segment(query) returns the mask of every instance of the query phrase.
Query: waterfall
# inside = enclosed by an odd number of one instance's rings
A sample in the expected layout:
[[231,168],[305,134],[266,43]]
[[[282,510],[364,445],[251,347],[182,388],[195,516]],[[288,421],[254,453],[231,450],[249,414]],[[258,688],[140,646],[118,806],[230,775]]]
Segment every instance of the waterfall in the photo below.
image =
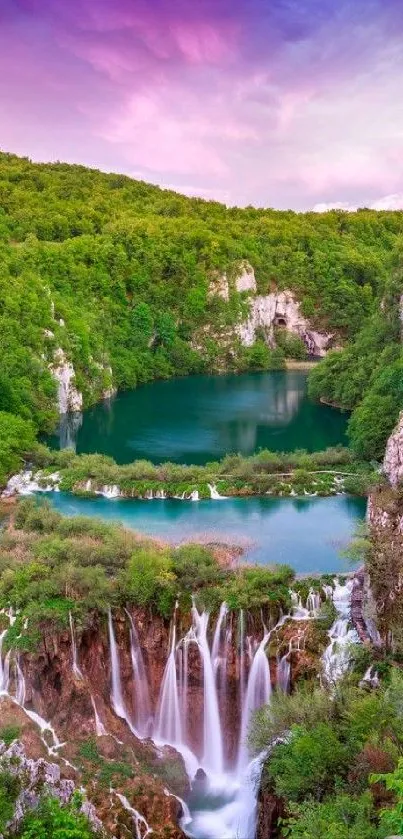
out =
[[197,490],[195,490],[190,493],[190,500],[193,501],[199,501],[199,491]]
[[73,618],[71,612],[69,612],[69,621],[71,637],[72,651],[72,667],[74,676],[78,679],[82,680],[84,677],[82,672],[78,664],[77,646],[75,636]]
[[244,656],[245,631],[244,626],[244,612],[241,608],[239,616],[239,676],[240,686],[241,708],[243,708],[244,699],[245,691],[245,679]]
[[221,774],[223,770],[223,747],[221,725],[215,679],[210,651],[207,639],[207,632],[209,616],[207,612],[199,613],[193,604],[192,613],[196,637],[203,665],[204,701],[204,738],[203,767],[212,773]]
[[224,601],[220,607],[219,613],[214,634],[211,652],[211,658],[215,674],[218,675],[218,669],[223,667],[224,661],[222,657],[219,654],[222,641],[222,635],[223,625],[225,629],[225,625],[228,609],[226,604]]
[[321,600],[320,593],[310,589],[307,599],[306,607],[311,614],[315,616],[320,608]]
[[224,496],[220,495],[217,489],[215,484],[208,484],[208,486],[210,494],[210,498],[213,500],[222,500],[226,499],[226,496]]
[[[130,812],[133,818],[136,839],[143,839],[151,833],[153,832],[146,821],[144,817],[134,808],[130,804],[127,798],[123,795],[117,792],[115,794],[121,803],[123,807],[126,811]],[[145,828],[143,833],[142,828]]]
[[253,659],[249,675],[245,699],[242,709],[241,731],[240,738],[238,764],[239,770],[247,764],[248,753],[247,738],[250,721],[254,711],[269,703],[271,694],[271,680],[269,663],[265,651],[266,646],[271,633],[266,630],[264,636],[257,649]]
[[[0,672],[0,694],[8,694],[9,689],[10,677],[10,662],[11,650],[9,650],[5,656],[4,663],[1,667]],[[1,657],[1,650],[0,655]]]
[[122,692],[120,672],[120,664],[119,655],[114,632],[111,608],[108,611],[108,626],[110,650],[111,662],[111,674],[112,680],[111,703],[116,715],[125,720],[125,721],[134,735],[138,736],[138,733],[134,727],[128,715],[125,705]]
[[107,736],[107,732],[104,725],[100,719],[93,696],[91,694],[91,703],[93,708],[95,721],[95,731],[97,737],[103,736]]
[[133,619],[129,611],[125,609],[127,615],[130,623],[131,656],[133,672],[135,702],[134,715],[135,726],[141,737],[147,737],[150,733],[150,728],[152,723],[151,704],[145,667],[137,632],[134,623]]
[[158,713],[156,728],[156,739],[163,743],[168,743],[173,745],[182,743],[182,728],[176,669],[176,606],[175,610],[172,627],[170,651],[164,673],[160,693]]
[[2,652],[3,642],[4,638],[7,633],[7,629],[0,632],[0,693],[7,692],[5,688],[5,662],[3,666],[2,656]]
[[290,657],[291,647],[290,650],[278,660],[277,669],[277,688],[284,693],[288,694],[290,689],[290,682],[291,670]]
[[187,725],[188,703],[188,654],[189,638],[185,637],[182,642],[181,650],[182,654],[181,680],[180,695],[182,722],[182,731],[184,740],[186,743],[187,735]]
[[333,602],[337,612],[337,617],[328,634],[329,638],[329,644],[322,657],[323,673],[326,682],[331,683],[336,681],[344,674],[348,667],[350,659],[350,648],[351,644],[356,644],[359,640],[357,633],[355,629],[348,629],[350,617],[351,596],[354,585],[354,580],[350,580],[342,587],[336,577],[334,583],[333,598]]
[[26,690],[25,679],[20,665],[20,661],[19,656],[17,656],[16,663],[16,696],[15,696],[17,704],[23,707],[25,702]]

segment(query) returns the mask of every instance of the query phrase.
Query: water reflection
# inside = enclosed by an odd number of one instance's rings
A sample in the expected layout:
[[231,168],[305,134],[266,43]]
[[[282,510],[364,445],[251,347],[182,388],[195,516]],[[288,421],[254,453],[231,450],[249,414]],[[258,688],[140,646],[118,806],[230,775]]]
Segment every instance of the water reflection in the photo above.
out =
[[195,377],[158,382],[119,395],[105,404],[98,405],[83,413],[82,424],[72,425],[66,430],[64,417],[58,438],[50,439],[51,444],[59,446],[76,444],[78,452],[101,452],[112,455],[120,464],[141,457],[156,462],[167,460],[185,463],[203,463],[221,458],[228,452],[252,453],[261,447],[279,451],[288,451],[298,448],[306,448],[311,451],[344,442],[346,419],[341,413],[329,407],[310,402],[306,392],[306,374],[300,371],[279,371],[238,376]]

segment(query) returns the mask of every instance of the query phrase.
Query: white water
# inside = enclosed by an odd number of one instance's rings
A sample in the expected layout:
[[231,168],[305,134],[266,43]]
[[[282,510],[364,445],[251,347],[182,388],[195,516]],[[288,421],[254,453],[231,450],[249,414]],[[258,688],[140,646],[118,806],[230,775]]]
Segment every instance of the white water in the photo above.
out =
[[128,800],[125,796],[121,794],[116,792],[115,794],[121,803],[125,810],[126,810],[132,814],[135,833],[136,839],[143,839],[147,836],[153,832],[149,826],[145,819],[135,808],[131,806]]
[[91,702],[93,709],[94,713],[95,727],[96,736],[99,737],[103,736],[107,736],[108,733],[106,729],[99,716],[93,696],[91,694]]
[[176,669],[176,608],[175,610],[171,632],[171,644],[168,658],[164,673],[160,694],[158,714],[156,728],[156,740],[163,743],[180,746],[183,742],[181,716]]
[[291,665],[290,660],[290,650],[278,660],[277,669],[277,688],[284,693],[288,694],[290,689]]
[[72,667],[74,676],[78,679],[82,680],[84,677],[78,663],[77,647],[76,642],[75,635],[73,618],[70,611],[69,614],[69,621],[71,637],[72,653]]
[[337,612],[337,617],[329,632],[329,644],[322,657],[323,673],[325,681],[330,684],[338,680],[348,669],[351,655],[351,645],[359,642],[357,631],[348,628],[350,617],[351,597],[354,584],[354,580],[350,580],[342,587],[336,577],[334,582],[333,597],[333,602]]
[[202,659],[203,667],[204,697],[204,748],[202,765],[206,772],[221,774],[223,770],[223,742],[215,678],[210,651],[207,639],[207,632],[209,616],[207,612],[199,614],[195,606],[192,607],[192,613],[197,641]]
[[114,632],[111,610],[109,608],[108,613],[108,628],[110,649],[111,661],[111,680],[112,684],[111,699],[112,706],[116,714],[126,722],[132,732],[136,736],[140,736],[134,727],[132,722],[128,714],[123,697],[120,673],[120,665],[119,654]]
[[270,636],[270,632],[265,631],[263,638],[259,645],[253,658],[252,664],[249,675],[245,700],[242,710],[241,730],[239,747],[238,764],[238,769],[241,770],[247,766],[248,762],[249,752],[247,744],[247,739],[249,727],[253,712],[265,705],[269,704],[271,695],[271,680],[269,663],[265,650],[267,644]]
[[125,610],[130,623],[131,657],[133,672],[134,706],[134,724],[141,737],[146,737],[150,735],[152,721],[151,704],[146,673],[142,653],[133,619],[129,611]]
[[220,495],[217,489],[215,484],[208,484],[209,492],[210,492],[210,496],[212,500],[224,500],[228,497]]

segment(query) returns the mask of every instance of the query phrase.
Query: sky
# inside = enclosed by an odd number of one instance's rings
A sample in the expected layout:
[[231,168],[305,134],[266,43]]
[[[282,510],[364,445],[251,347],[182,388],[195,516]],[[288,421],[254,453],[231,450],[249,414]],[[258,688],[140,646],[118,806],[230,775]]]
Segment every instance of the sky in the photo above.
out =
[[305,210],[344,207],[403,208],[403,0],[0,0],[0,148],[40,161],[61,160],[119,172],[189,194],[233,204]]

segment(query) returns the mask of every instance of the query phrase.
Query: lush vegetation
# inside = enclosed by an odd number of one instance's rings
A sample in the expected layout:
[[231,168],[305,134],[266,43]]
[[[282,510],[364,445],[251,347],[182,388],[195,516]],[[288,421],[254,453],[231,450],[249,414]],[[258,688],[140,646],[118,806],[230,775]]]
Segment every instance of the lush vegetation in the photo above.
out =
[[256,750],[271,747],[263,774],[263,788],[284,798],[286,814],[282,831],[290,839],[305,839],[313,836],[322,839],[383,839],[393,833],[400,833],[402,826],[403,796],[402,792],[403,714],[402,706],[403,678],[400,671],[392,669],[380,688],[371,692],[357,685],[362,671],[362,661],[356,672],[346,678],[331,695],[324,690],[302,685],[289,697],[277,692],[273,697],[270,708],[264,709],[256,715],[251,733],[251,741]]
[[45,487],[49,484],[49,476],[57,472],[60,478],[60,489],[89,497],[107,486],[118,486],[123,495],[129,497],[143,497],[150,492],[154,494],[162,491],[169,496],[189,495],[193,490],[198,490],[200,497],[210,497],[210,486],[215,484],[222,495],[249,495],[253,494],[300,495],[307,493],[319,495],[331,495],[343,489],[358,494],[365,494],[371,485],[379,481],[379,476],[371,466],[360,461],[349,449],[338,446],[319,452],[309,453],[303,450],[287,453],[279,453],[263,450],[250,457],[229,454],[220,461],[200,466],[189,466],[171,463],[156,465],[144,460],[125,465],[119,465],[110,457],[94,454],[77,456],[72,450],[52,451],[38,445],[33,455],[34,462],[39,468],[37,479],[40,486]]
[[[55,422],[55,384],[49,370],[59,347],[74,365],[77,386],[84,396],[84,405],[93,402],[109,387],[128,388],[155,378],[204,371],[258,369],[281,366],[287,354],[301,359],[306,353],[300,341],[280,330],[277,336],[278,348],[271,351],[260,337],[250,349],[242,348],[234,327],[247,313],[245,294],[236,292],[234,280],[245,259],[254,267],[259,294],[291,287],[314,327],[334,332],[337,340],[353,339],[377,308],[393,263],[393,253],[403,233],[403,215],[399,212],[375,212],[306,214],[249,208],[238,209],[186,197],[118,175],[108,175],[79,166],[38,164],[7,154],[0,154],[0,342],[2,365],[0,376],[0,410],[34,423],[34,429],[49,430]],[[228,301],[210,290],[225,271],[230,289]],[[5,471],[14,468],[15,456],[13,450],[0,461],[0,482]],[[384,389],[391,395],[389,382],[379,382],[375,404],[385,406]],[[362,398],[362,391],[340,401],[348,407],[356,405]],[[359,444],[360,453],[379,455],[379,446]],[[33,426],[26,426],[23,436],[23,445]],[[337,397],[330,386],[322,392]],[[359,424],[367,422],[364,407]],[[398,362],[394,355],[388,363]]]
[[[289,606],[289,588],[295,573],[287,566],[241,568],[235,571],[222,566],[212,549],[201,545],[186,545],[176,549],[165,547],[125,530],[120,526],[82,517],[65,518],[47,504],[30,499],[19,503],[12,524],[0,534],[0,608],[19,609],[17,618],[4,640],[6,647],[31,650],[37,642],[41,628],[61,629],[67,625],[70,610],[82,625],[88,623],[94,613],[105,613],[110,605],[118,607],[129,603],[141,606],[151,606],[155,612],[170,619],[176,599],[188,613],[192,591],[197,603],[215,611],[225,599],[230,608],[265,609],[275,617]],[[0,627],[6,628],[9,622],[0,615]]]
[[324,361],[310,373],[309,386],[310,394],[315,398],[321,398],[345,408],[353,410],[349,423],[348,431],[352,447],[359,456],[366,459],[382,459],[387,439],[393,429],[403,405],[403,362],[402,325],[403,274],[401,269],[397,268],[387,283],[378,306],[373,313],[364,320],[355,339],[349,342],[342,351],[330,352]]

